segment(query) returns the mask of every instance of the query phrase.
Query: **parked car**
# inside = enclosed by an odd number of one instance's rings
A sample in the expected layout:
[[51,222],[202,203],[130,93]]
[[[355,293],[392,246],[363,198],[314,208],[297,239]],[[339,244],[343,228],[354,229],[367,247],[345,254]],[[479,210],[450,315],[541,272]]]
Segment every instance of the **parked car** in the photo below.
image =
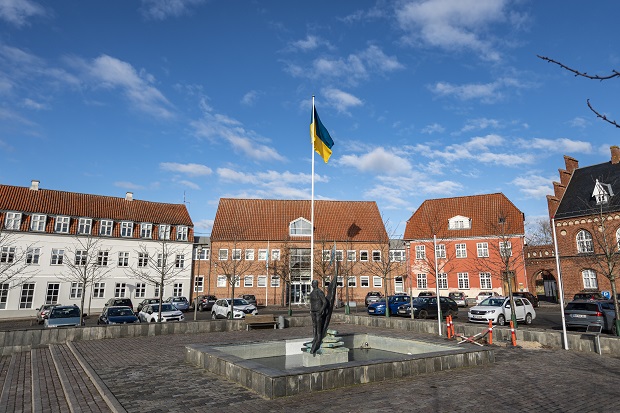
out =
[[127,306],[133,309],[134,307],[132,302],[131,299],[127,298],[120,298],[116,297],[118,298],[110,298],[105,304],[106,308],[108,306]]
[[[413,308],[414,318],[426,319],[427,318],[437,318],[437,297],[418,297],[413,299]],[[458,306],[454,299],[447,297],[440,297],[441,317],[449,315],[458,317]],[[400,316],[411,317],[411,303],[407,303],[399,306],[397,313]]]
[[258,311],[255,305],[249,303],[245,300],[241,298],[235,298],[234,301],[229,298],[227,299],[219,299],[213,304],[211,312],[212,316],[212,319],[223,318],[230,318],[231,310],[232,305],[233,319],[244,319],[246,314],[258,315]]
[[435,292],[429,291],[423,291],[418,294],[418,297],[431,297],[435,296]]
[[257,306],[257,301],[255,295],[249,294],[243,294],[239,297],[245,300],[250,304]]
[[537,296],[529,292],[524,291],[522,292],[513,292],[513,297],[520,297],[528,299],[536,309],[539,307],[539,300]]
[[484,300],[490,297],[497,297],[501,296],[496,292],[492,291],[480,291],[476,298],[476,304],[479,304]]
[[365,305],[367,306],[372,303],[377,302],[382,299],[382,295],[380,292],[376,291],[370,291],[366,294],[365,301]]
[[462,292],[450,292],[448,296],[456,302],[459,307],[468,307],[467,298],[467,296]]
[[[389,308],[390,314],[396,315],[400,306],[410,301],[410,297],[406,295],[394,295],[387,297],[387,301]],[[369,315],[385,315],[386,309],[386,299],[382,297],[379,301],[369,304],[367,311]]]
[[210,311],[213,305],[217,300],[216,295],[199,295],[191,302],[189,307],[190,311],[194,311],[194,306],[197,299],[198,305],[197,311]]
[[189,310],[189,303],[186,297],[178,296],[176,297],[169,297],[164,301],[170,303],[171,303],[178,309],[185,312]]
[[573,300],[573,301],[578,300],[606,300],[606,298],[599,292],[582,292],[574,295]]
[[138,304],[136,309],[135,312],[137,314],[141,311],[143,307],[149,304],[159,304],[160,300],[159,298],[148,298],[143,300]]
[[[163,303],[161,310],[161,322],[180,321],[184,321],[184,317],[183,312],[177,309],[173,304],[169,303]],[[141,322],[158,322],[159,318],[159,304],[146,304],[141,310],[138,314],[138,318],[139,318]]]
[[75,305],[70,306],[57,306],[51,309],[48,315],[48,318],[44,320],[44,325],[46,328],[69,327],[76,327],[82,325],[82,319],[79,308]]
[[104,324],[124,324],[135,323],[139,322],[139,318],[136,316],[131,308],[127,306],[109,306],[104,308],[97,321],[97,325]]
[[45,304],[36,309],[36,316],[38,324],[43,324],[45,319],[47,319],[50,311],[51,311],[51,309],[57,306],[59,306],[62,304]]
[[[479,304],[469,309],[468,316],[468,321],[478,323],[486,323],[490,320],[495,324],[502,326],[511,319],[511,310],[509,297],[497,297],[493,296],[484,300]],[[536,317],[536,313],[532,304],[525,298],[513,297],[515,304],[515,313],[517,321],[524,321],[528,326]]]
[[567,328],[587,328],[591,326],[601,326],[602,330],[608,331],[616,336],[615,313],[613,300],[602,301],[596,300],[579,300],[569,302],[564,310]]

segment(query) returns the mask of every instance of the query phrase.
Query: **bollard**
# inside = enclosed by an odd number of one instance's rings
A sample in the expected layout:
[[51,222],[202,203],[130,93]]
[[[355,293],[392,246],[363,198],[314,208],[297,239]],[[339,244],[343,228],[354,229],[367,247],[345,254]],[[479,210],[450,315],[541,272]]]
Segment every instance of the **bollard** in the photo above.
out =
[[450,325],[451,337],[454,338],[456,337],[455,330],[455,328],[452,315],[450,315]]
[[516,340],[516,335],[514,327],[514,322],[511,320],[510,322],[511,336],[512,345],[515,346],[517,345]]
[[488,344],[491,345],[493,344],[492,335],[492,328],[493,330],[492,320],[489,320],[488,335]]
[[284,316],[280,315],[278,318],[278,329],[284,329],[285,327],[285,321]]
[[452,338],[451,325],[450,315],[447,315],[446,318],[446,331],[447,339],[451,339]]

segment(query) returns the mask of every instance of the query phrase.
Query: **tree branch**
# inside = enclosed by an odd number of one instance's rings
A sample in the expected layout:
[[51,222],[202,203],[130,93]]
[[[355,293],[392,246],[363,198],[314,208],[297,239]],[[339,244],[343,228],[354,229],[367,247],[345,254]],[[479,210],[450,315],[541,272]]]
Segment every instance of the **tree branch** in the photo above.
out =
[[587,99],[587,104],[591,111],[599,118],[613,125],[617,128],[620,128],[620,125],[614,120],[609,119],[604,115],[600,114],[597,110],[594,109],[591,104],[589,99]]
[[562,63],[548,57],[537,55],[537,57],[548,62],[555,64],[570,72],[575,74],[576,77],[582,77],[593,80],[600,80],[600,81],[612,79],[613,78],[620,77],[620,72],[616,71],[617,70],[612,70],[612,74],[605,76],[595,75],[591,75],[586,72],[582,72],[565,65]]

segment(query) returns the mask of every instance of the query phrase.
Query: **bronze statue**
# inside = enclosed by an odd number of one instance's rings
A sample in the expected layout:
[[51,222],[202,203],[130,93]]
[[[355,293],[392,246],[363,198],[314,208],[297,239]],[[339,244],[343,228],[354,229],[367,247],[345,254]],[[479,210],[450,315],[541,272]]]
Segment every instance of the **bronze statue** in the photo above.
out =
[[327,298],[320,288],[318,288],[318,280],[312,280],[312,287],[313,289],[310,295],[311,316],[313,324],[313,338],[311,350],[311,354],[316,354],[320,347],[323,339],[326,335],[333,310],[337,283],[335,276],[329,285]]

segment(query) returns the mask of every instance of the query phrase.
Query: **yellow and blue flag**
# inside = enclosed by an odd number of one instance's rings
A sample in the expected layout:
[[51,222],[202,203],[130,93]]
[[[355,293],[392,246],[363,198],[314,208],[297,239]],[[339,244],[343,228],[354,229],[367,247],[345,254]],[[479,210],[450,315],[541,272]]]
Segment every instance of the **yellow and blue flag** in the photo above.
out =
[[311,123],[310,130],[311,138],[313,142],[314,149],[323,159],[325,163],[327,163],[332,153],[331,147],[333,147],[334,143],[329,133],[325,127],[324,127],[319,118],[315,107],[313,107],[313,123]]

